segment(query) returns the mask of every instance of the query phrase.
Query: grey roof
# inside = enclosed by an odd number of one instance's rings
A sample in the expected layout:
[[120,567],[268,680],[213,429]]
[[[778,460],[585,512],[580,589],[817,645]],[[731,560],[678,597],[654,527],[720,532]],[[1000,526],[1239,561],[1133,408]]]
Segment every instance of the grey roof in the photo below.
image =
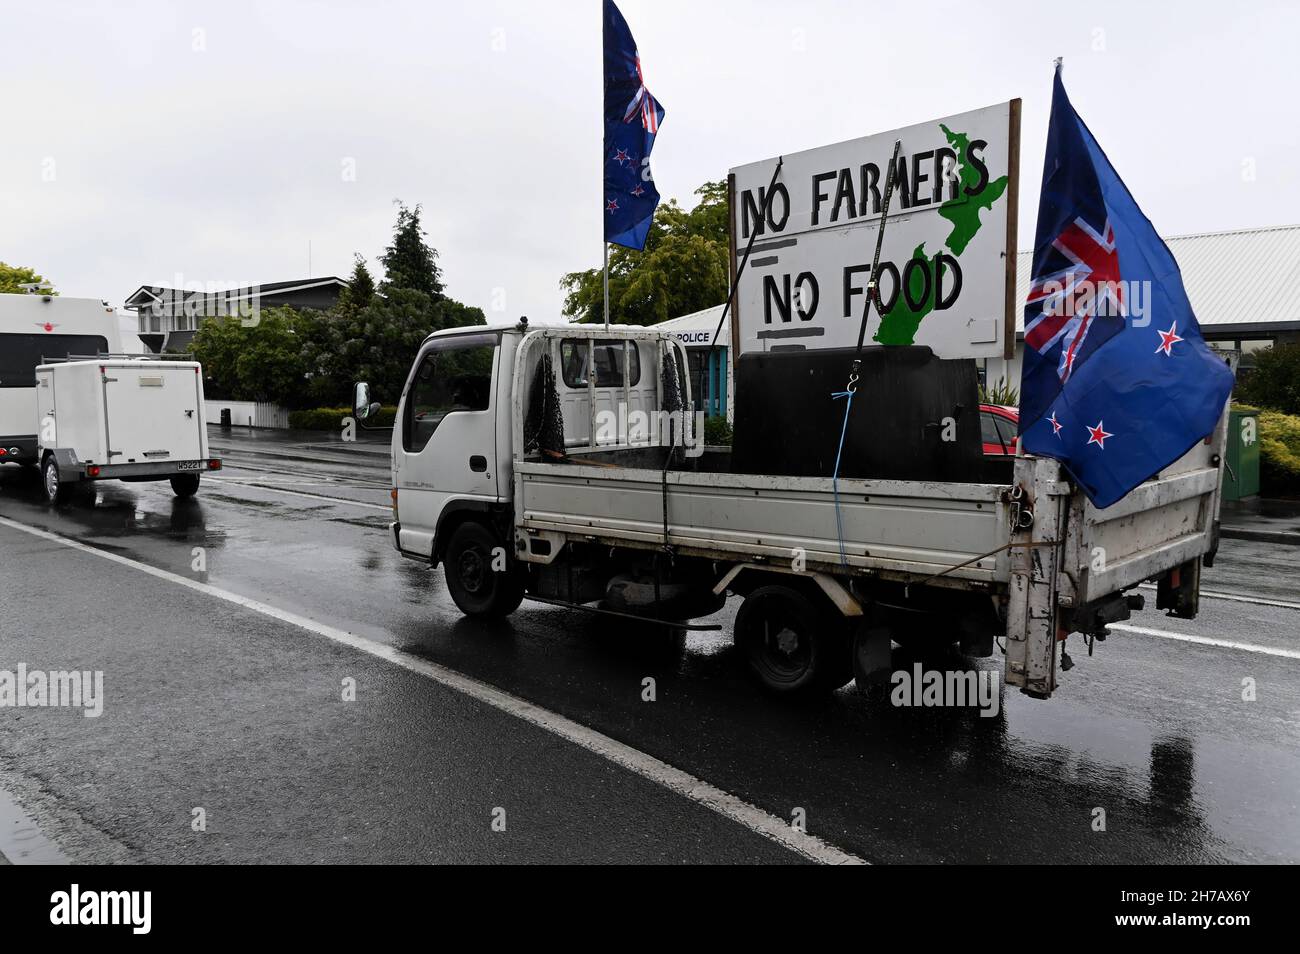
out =
[[257,297],[269,297],[290,292],[329,285],[337,285],[340,289],[347,286],[347,281],[336,276],[321,276],[321,277],[265,283],[260,285],[218,290],[210,293],[193,290],[179,290],[162,286],[142,285],[126,299],[125,308],[132,310],[148,304],[150,300],[156,301],[167,293],[167,297],[188,300],[196,298],[212,298],[220,300],[249,297],[255,288]]
[[[1259,331],[1300,329],[1300,300],[1294,290],[1300,286],[1300,224],[1169,237],[1165,239],[1179,266],[1191,305],[1204,332],[1248,334]],[[1017,302],[1022,304],[1027,296],[1032,262],[1032,251],[1019,251],[1017,258]],[[1017,308],[1017,331],[1023,333],[1023,308]]]

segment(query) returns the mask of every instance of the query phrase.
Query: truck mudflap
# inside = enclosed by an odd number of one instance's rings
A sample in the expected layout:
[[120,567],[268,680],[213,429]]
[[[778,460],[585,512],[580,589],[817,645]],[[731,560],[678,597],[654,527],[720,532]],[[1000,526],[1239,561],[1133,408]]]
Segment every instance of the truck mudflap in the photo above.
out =
[[[1145,607],[1144,596],[1128,592],[1149,579],[1157,583],[1156,607],[1184,619],[1198,613],[1201,559],[1212,558],[1218,542],[1218,519],[1226,413],[1214,433],[1160,474],[1143,483],[1110,508],[1097,509],[1071,485],[1059,463],[1048,458],[1018,457],[1008,510],[1011,531],[1006,643],[1006,682],[1033,696],[1047,698],[1057,685],[1057,646],[1072,632],[1082,633],[1089,642],[1106,639],[1108,623],[1124,620]],[[1061,652],[1062,668],[1069,668],[1069,658]]]

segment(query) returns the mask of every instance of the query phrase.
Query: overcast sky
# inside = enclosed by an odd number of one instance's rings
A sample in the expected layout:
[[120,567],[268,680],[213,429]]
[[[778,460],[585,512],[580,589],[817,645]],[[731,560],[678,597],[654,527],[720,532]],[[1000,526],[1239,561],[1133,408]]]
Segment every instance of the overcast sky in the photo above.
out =
[[[374,261],[391,235],[395,199],[421,204],[450,294],[497,317],[558,318],[562,273],[599,264],[601,248],[600,0],[526,2],[85,2],[3,0],[0,65],[6,117],[0,146],[0,261],[36,267],[68,295],[103,298],[118,306],[139,284],[189,281],[241,284],[300,278],[311,275],[347,275],[355,251]],[[1299,4],[1254,2],[908,3],[788,0],[622,0],[621,7],[638,42],[647,85],[668,111],[654,151],[654,173],[663,195],[691,203],[693,188],[739,164],[1022,97],[1021,248],[1032,244],[1054,56],[1064,55],[1070,97],[1155,225],[1165,235],[1300,222],[1300,162],[1297,158]]]

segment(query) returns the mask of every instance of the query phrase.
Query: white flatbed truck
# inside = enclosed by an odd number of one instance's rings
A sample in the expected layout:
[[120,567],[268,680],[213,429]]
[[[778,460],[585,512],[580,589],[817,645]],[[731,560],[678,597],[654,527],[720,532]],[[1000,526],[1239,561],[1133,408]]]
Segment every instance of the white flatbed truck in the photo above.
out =
[[131,482],[168,480],[177,496],[188,497],[198,492],[201,473],[221,469],[221,459],[210,456],[207,439],[201,366],[193,361],[124,356],[78,357],[36,366],[37,459],[41,468],[44,492],[50,503],[61,503],[90,482],[113,479]]
[[[1212,562],[1217,545],[1224,423],[1180,460],[1105,511],[1094,508],[1052,459],[1018,455],[1010,484],[842,479],[729,473],[725,454],[670,451],[688,428],[635,427],[636,412],[662,409],[666,382],[685,365],[685,353],[671,334],[648,328],[579,326],[530,328],[524,322],[512,328],[462,328],[434,333],[422,344],[401,399],[392,442],[393,545],[406,557],[444,568],[450,595],[471,616],[506,616],[526,598],[684,626],[719,609],[728,592],[743,597],[734,625],[736,642],[764,686],[778,693],[799,694],[888,678],[891,643],[959,642],[971,655],[991,655],[996,641],[1004,648],[1006,682],[1042,699],[1056,690],[1067,635],[1104,640],[1107,623],[1128,618],[1144,601],[1133,589],[1145,581],[1157,582],[1157,606],[1183,618],[1197,614],[1201,561]],[[564,451],[540,447],[536,428],[557,398],[563,422]],[[365,383],[356,385],[357,416],[374,412]],[[543,363],[556,383],[547,390]]]

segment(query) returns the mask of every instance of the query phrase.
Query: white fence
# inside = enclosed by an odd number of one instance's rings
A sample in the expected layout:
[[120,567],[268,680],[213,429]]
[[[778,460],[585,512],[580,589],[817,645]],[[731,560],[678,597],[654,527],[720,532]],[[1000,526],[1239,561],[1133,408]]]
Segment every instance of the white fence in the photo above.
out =
[[205,412],[207,423],[217,425],[221,423],[223,409],[229,409],[232,425],[245,427],[274,428],[288,429],[289,425],[289,410],[276,404],[245,401],[206,400],[205,405]]

